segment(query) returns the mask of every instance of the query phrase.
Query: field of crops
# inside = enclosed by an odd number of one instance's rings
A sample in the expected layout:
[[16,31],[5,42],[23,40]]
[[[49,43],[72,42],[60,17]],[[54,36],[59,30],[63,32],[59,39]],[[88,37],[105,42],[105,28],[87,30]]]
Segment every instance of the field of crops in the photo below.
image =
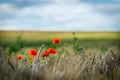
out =
[[[73,38],[73,32],[42,32],[28,31],[0,31],[0,36],[1,40],[0,41],[8,41],[9,38],[9,41],[15,41],[15,40],[18,35],[22,35],[23,40],[28,41],[37,41],[53,39],[53,38],[58,37],[62,39],[69,39]],[[76,32],[76,36],[81,39],[120,39],[120,32]]]
[[75,32],[75,36],[74,34],[73,36],[74,32],[43,32],[27,31],[0,31],[0,45],[12,45],[9,43],[14,43],[16,40],[17,36],[19,36],[19,34],[22,38],[23,43],[24,41],[24,45],[33,45],[33,46],[44,43],[44,42],[47,43],[45,42],[49,43],[53,38],[60,38],[64,41],[62,42],[68,42],[68,43],[73,40],[73,37],[77,37],[79,39],[79,43],[82,45],[83,43],[83,47],[85,45],[91,44],[89,45],[106,44],[108,43],[113,44],[119,44],[120,36],[119,37],[120,33],[120,32]]
[[120,80],[120,36],[119,38],[120,32],[40,32],[20,31],[0,31],[0,79],[3,80]]

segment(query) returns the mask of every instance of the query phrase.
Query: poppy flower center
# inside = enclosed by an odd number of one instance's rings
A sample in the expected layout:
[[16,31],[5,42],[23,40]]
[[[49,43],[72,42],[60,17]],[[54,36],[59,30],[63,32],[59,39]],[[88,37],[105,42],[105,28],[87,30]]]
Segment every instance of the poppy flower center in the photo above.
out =
[[33,50],[32,55],[36,55],[38,53],[34,51]]
[[17,58],[19,60],[21,60],[23,58],[22,55],[18,55]]

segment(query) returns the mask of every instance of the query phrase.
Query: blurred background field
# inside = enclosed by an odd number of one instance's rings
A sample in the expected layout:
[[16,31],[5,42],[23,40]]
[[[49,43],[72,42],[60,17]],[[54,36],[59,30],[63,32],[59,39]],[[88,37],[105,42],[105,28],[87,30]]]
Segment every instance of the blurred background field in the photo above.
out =
[[71,44],[73,42],[73,38],[77,38],[78,39],[77,42],[78,43],[82,46],[86,46],[87,47],[91,46],[91,47],[93,46],[94,47],[102,45],[105,46],[113,46],[115,45],[120,46],[120,32],[41,32],[37,31],[39,32],[35,31],[0,31],[0,44],[1,46],[5,46],[5,47],[15,43],[16,42],[16,38],[19,36],[21,36],[21,40],[22,40],[24,46],[40,46],[42,44],[50,45],[48,44],[52,42],[50,41],[54,38],[61,38],[63,43],[67,43]]
[[[69,46],[74,44],[76,42],[78,46],[85,48],[95,48],[99,49],[99,48],[103,50],[107,49],[109,47],[114,47],[114,46],[119,48],[120,46],[120,32],[44,32],[28,31],[0,31],[0,45],[3,47],[10,47],[11,45],[15,46],[16,44],[16,46],[20,44],[21,46],[21,43],[23,47],[30,47],[30,46],[34,47],[38,47],[43,44],[45,44],[47,46],[51,46],[51,42],[53,38],[59,38],[61,39],[63,44],[60,45],[63,46],[65,44],[69,44]],[[20,41],[19,39],[17,43],[16,40],[20,35]],[[77,39],[75,42],[74,38],[78,38]]]
[[5,50],[3,51],[6,51],[10,53],[18,51],[19,52],[22,48],[24,51],[24,48],[30,49],[28,48],[33,47],[38,49],[43,43],[46,47],[46,48],[53,47],[53,48],[56,46],[52,45],[52,40],[55,38],[60,38],[62,40],[62,44],[59,44],[59,45],[58,49],[59,48],[61,49],[62,47],[67,46],[68,50],[69,50],[72,52],[74,52],[70,50],[73,50],[74,49],[78,51],[78,52],[84,49],[88,50],[89,49],[93,49],[93,50],[97,49],[99,51],[106,51],[110,48],[112,48],[119,49],[120,47],[120,32],[48,32],[32,31],[0,31],[0,46],[4,48]]
[[[22,35],[23,40],[28,41],[34,41],[47,40],[52,39],[56,37],[58,37],[62,39],[69,39],[73,38],[73,37],[72,33],[74,32],[41,32],[37,31],[39,32],[35,31],[0,31],[1,42],[2,41],[8,41],[9,38],[9,41],[15,41],[15,40],[18,35]],[[75,33],[78,38],[85,39],[120,39],[120,32],[75,32]]]

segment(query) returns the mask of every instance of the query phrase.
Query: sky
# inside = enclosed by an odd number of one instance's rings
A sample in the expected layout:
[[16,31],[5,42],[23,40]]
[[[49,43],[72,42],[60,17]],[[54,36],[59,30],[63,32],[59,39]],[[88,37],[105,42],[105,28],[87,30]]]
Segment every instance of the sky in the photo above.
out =
[[120,31],[120,0],[0,0],[0,30],[21,30],[40,31]]

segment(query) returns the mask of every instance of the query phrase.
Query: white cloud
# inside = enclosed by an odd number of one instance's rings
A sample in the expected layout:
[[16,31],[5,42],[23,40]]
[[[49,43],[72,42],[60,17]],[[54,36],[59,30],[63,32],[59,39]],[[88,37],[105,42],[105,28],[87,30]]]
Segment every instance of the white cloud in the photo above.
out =
[[16,9],[12,4],[6,3],[2,4],[0,4],[0,12],[4,12],[7,13],[12,14],[17,11],[16,10]]
[[61,3],[63,4],[66,3],[64,4],[69,3],[73,3],[71,4],[76,3],[77,3],[81,0],[54,0],[55,4],[56,3],[62,4]]
[[[5,29],[21,30],[37,30],[56,31],[54,30],[61,31],[94,31],[98,30],[96,31],[110,30],[110,31],[114,29],[114,30],[120,29],[120,28],[114,28],[115,24],[117,24],[116,22],[116,18],[114,17],[110,17],[105,14],[98,11],[95,9],[101,8],[101,6],[97,7],[93,6],[94,5],[80,3],[78,4],[49,4],[44,6],[36,5],[23,8],[19,9],[18,9],[13,6],[9,4],[2,4],[2,6],[0,6],[1,11],[2,9],[2,12],[7,13],[12,15],[14,16],[10,19],[6,19],[5,21],[1,21],[3,22],[1,26],[0,27],[1,30]],[[60,2],[58,0],[56,1]]]

